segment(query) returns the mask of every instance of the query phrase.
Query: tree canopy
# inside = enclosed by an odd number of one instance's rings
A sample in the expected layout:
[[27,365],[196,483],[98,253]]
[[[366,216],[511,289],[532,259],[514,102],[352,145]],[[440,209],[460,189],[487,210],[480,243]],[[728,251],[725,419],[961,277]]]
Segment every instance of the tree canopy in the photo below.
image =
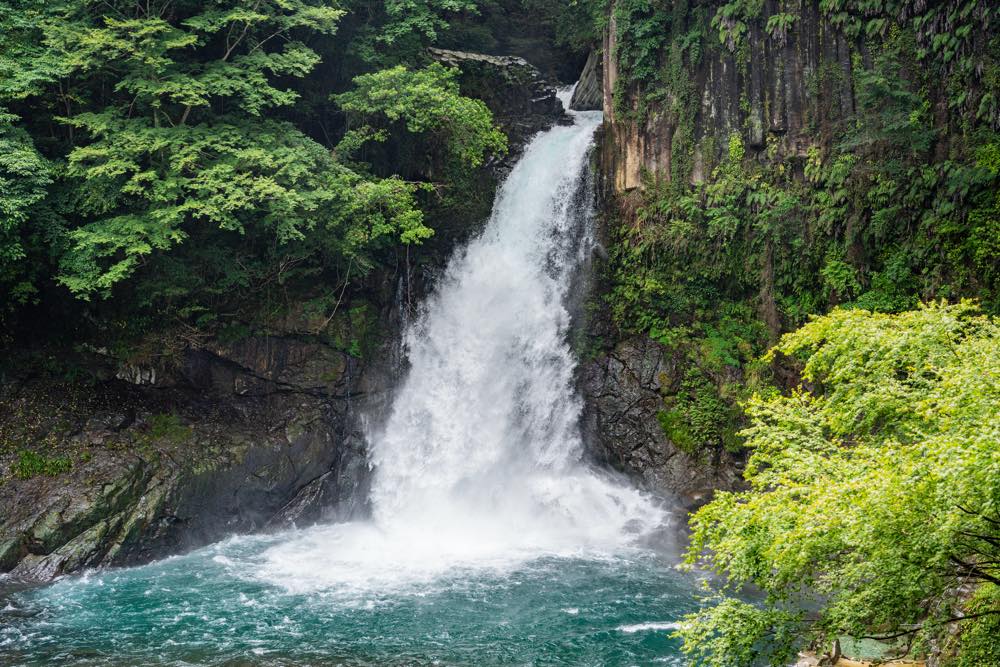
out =
[[395,247],[419,243],[433,234],[426,214],[434,202],[423,194],[451,174],[426,168],[418,180],[401,165],[375,168],[354,150],[371,139],[420,143],[430,155],[442,145],[454,171],[477,167],[506,149],[506,140],[483,103],[461,96],[452,70],[428,61],[424,48],[446,28],[446,17],[476,10],[472,2],[377,3],[306,0],[104,2],[19,0],[0,3],[0,238],[0,271],[6,316],[59,285],[84,301],[115,299],[181,315],[211,317],[223,295],[318,272],[361,277]]
[[[1000,411],[1000,325],[968,302],[952,305],[932,304],[900,314],[880,314],[858,309],[838,309],[783,337],[770,355],[787,355],[801,362],[802,385],[788,394],[758,394],[747,404],[750,423],[744,434],[752,451],[746,471],[748,491],[721,493],[692,517],[693,537],[686,563],[705,566],[724,576],[724,583],[702,611],[689,616],[679,632],[689,655],[711,666],[750,665],[763,654],[775,665],[787,664],[802,637],[828,641],[841,635],[898,637],[917,650],[961,642],[961,665],[985,665],[1000,649]],[[743,601],[738,595],[745,585],[753,585],[766,595],[761,605]]]

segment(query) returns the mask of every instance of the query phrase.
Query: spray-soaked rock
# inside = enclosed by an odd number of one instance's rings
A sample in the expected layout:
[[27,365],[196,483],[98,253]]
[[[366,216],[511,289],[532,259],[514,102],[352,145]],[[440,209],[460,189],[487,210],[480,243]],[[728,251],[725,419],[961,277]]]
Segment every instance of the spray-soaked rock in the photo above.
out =
[[577,111],[602,110],[603,106],[602,73],[602,59],[600,53],[596,50],[591,52],[580,75],[579,80],[574,90],[570,103],[570,108]]
[[737,461],[724,450],[713,459],[689,455],[671,442],[660,425],[657,415],[664,408],[662,380],[664,376],[673,373],[673,359],[662,346],[646,337],[628,338],[583,365],[581,388],[585,403],[584,422],[591,454],[599,461],[625,473],[657,493],[676,498],[685,506],[692,507],[707,501],[714,489],[734,489],[740,482]]

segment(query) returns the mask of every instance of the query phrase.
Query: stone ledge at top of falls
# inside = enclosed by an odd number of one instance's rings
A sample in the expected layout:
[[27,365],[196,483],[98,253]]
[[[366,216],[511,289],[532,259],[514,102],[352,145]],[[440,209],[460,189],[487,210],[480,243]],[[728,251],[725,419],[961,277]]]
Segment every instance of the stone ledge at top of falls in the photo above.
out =
[[459,82],[462,95],[483,100],[510,138],[510,154],[503,164],[510,166],[520,154],[529,139],[536,133],[547,129],[556,123],[568,121],[561,103],[557,97],[555,85],[544,77],[537,68],[521,57],[509,55],[493,55],[436,48],[430,48],[429,52],[435,60],[460,70]]
[[574,90],[570,103],[570,109],[577,111],[597,111],[603,109],[603,91],[602,56],[599,51],[592,50],[589,55],[579,78],[579,82]]

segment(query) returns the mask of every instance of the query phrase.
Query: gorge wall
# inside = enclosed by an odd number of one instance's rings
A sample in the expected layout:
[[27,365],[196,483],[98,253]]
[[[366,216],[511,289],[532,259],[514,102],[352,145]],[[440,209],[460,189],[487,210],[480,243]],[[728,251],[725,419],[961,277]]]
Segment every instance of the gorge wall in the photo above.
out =
[[[648,99],[643,86],[620,74],[619,20],[636,20],[622,2],[612,6],[601,50],[603,105],[609,128],[604,145],[603,164],[613,189],[620,193],[642,186],[643,174],[668,180],[679,178],[701,184],[726,156],[730,137],[739,136],[751,159],[772,162],[805,157],[809,148],[829,143],[854,115],[853,60],[855,55],[870,68],[873,56],[863,40],[849,40],[820,9],[818,2],[782,2],[771,0],[759,3],[758,14],[739,29],[734,26],[732,41],[719,44],[714,35],[713,13],[727,3],[678,3],[662,22],[666,32],[658,57],[663,60],[665,90],[655,99]],[[679,37],[707,42],[698,48],[675,41]],[[768,31],[772,17],[793,17]]]
[[3,394],[5,437],[33,437],[58,449],[61,457],[44,461],[65,461],[67,469],[60,472],[23,470],[25,455],[0,488],[0,568],[20,578],[41,580],[88,567],[139,562],[201,545],[226,534],[313,521],[336,514],[347,517],[362,510],[367,473],[362,427],[356,417],[358,409],[373,409],[390,383],[389,368],[376,368],[330,346],[285,335],[248,338],[228,345],[212,340],[183,350],[175,367],[117,367],[105,355],[94,353],[66,362],[86,365],[92,379],[89,385],[28,376],[8,378]]
[[694,504],[710,490],[740,483],[742,404],[756,392],[794,386],[798,376],[793,359],[759,360],[780,334],[800,326],[811,315],[841,305],[891,312],[915,307],[920,300],[974,296],[993,312],[998,306],[997,250],[988,239],[1000,234],[996,194],[998,164],[986,155],[996,152],[998,41],[989,31],[990,3],[826,3],[810,0],[640,2],[615,0],[607,8],[602,35],[585,69],[574,104],[586,109],[597,89],[606,119],[597,162],[603,179],[603,296],[597,303],[583,383],[599,456],[661,490],[678,492]]

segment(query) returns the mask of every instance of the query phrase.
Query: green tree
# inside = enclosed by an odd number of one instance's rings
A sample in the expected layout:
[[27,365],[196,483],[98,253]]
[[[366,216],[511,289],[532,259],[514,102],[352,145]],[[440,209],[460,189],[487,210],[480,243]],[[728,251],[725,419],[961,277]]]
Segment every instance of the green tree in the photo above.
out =
[[[226,293],[259,291],[263,283],[324,272],[360,278],[393,246],[418,243],[431,235],[419,192],[428,186],[389,170],[377,177],[364,162],[344,163],[331,148],[338,138],[326,136],[326,147],[294,122],[305,78],[315,75],[323,54],[333,60],[359,49],[367,26],[395,26],[374,43],[399,54],[407,35],[420,34],[419,44],[435,39],[449,13],[474,10],[471,2],[349,3],[342,8],[323,0],[161,1],[147,3],[20,0],[0,3],[0,102],[11,109],[0,114],[0,279],[11,294],[7,306],[32,298],[34,266],[50,264],[58,282],[83,300],[120,294],[133,306],[158,309],[168,305],[181,315],[216,310]],[[379,139],[410,140],[415,154],[444,144],[451,164],[477,167],[488,154],[503,152],[507,143],[483,103],[460,96],[452,73],[439,66],[411,72],[397,67],[359,77],[356,90],[340,99],[345,112],[378,130]],[[333,64],[319,81],[326,85],[350,85],[351,76],[330,78]],[[351,26],[347,38],[333,38],[345,21]],[[357,127],[340,144],[360,143]]]
[[493,123],[492,114],[482,101],[461,96],[456,78],[458,71],[435,62],[424,69],[410,70],[400,66],[356,77],[354,89],[336,96],[336,100],[343,109],[361,120],[362,124],[347,131],[337,150],[352,154],[369,141],[386,141],[393,124],[400,123],[408,133],[419,136],[425,146],[444,144],[453,163],[464,166],[480,166],[488,155],[505,153],[507,149],[506,137]]
[[28,266],[26,245],[31,245],[25,237],[38,231],[28,227],[37,206],[46,196],[48,187],[52,181],[52,166],[38,152],[29,134],[22,129],[12,125],[18,118],[0,108],[0,288],[7,293],[7,303],[0,304],[0,308],[10,308],[23,304],[34,296],[36,289],[32,277],[32,267]]
[[[903,637],[916,653],[928,651],[932,641],[961,643],[964,636],[982,651],[1000,651],[996,638],[984,641],[1000,610],[1000,325],[967,302],[950,306],[933,304],[896,315],[838,309],[785,336],[770,355],[785,354],[801,360],[803,385],[792,393],[757,396],[747,406],[752,425],[744,433],[753,452],[745,472],[750,491],[721,494],[694,515],[688,565],[703,565],[725,576],[722,588],[701,612],[689,616],[679,632],[689,656],[706,664],[735,667],[769,655],[772,665],[786,664],[795,645],[812,640],[828,641],[839,635]],[[767,596],[759,606],[737,600],[736,594],[749,583]],[[979,586],[975,603],[968,610],[962,592]]]
[[346,0],[345,5],[359,22],[344,50],[370,66],[389,67],[402,63],[410,65],[428,60],[424,47],[438,41],[445,34],[451,30],[455,22],[466,17],[475,17],[478,13],[478,3],[474,0],[388,0],[376,2],[372,0]]

